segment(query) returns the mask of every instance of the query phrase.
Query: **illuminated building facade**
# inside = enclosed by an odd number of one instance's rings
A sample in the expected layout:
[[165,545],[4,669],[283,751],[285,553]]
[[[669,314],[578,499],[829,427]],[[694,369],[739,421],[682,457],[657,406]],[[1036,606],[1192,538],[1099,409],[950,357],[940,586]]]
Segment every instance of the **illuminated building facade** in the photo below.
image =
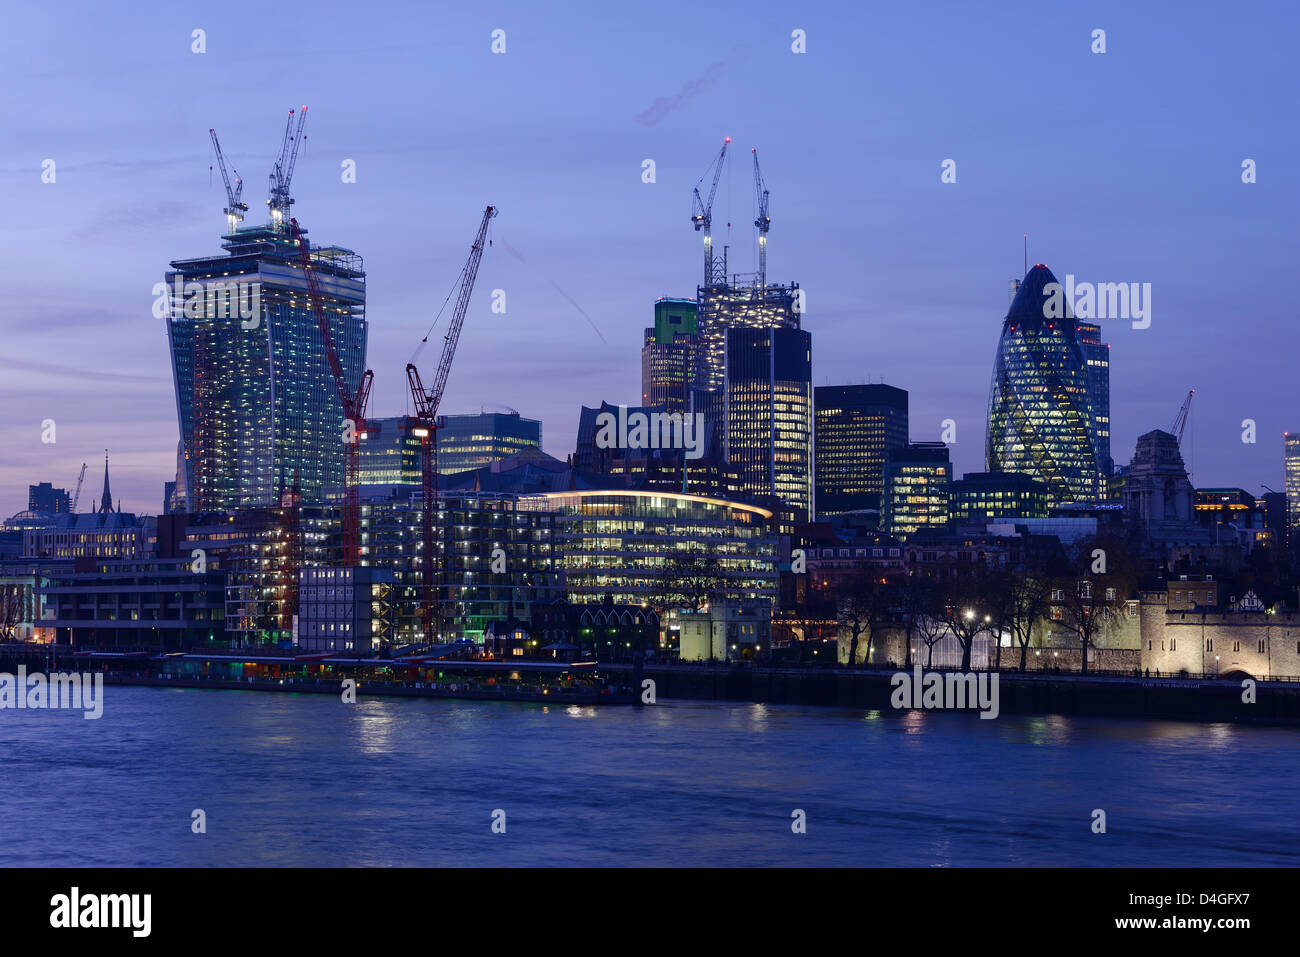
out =
[[1084,352],[1090,397],[1094,418],[1094,428],[1097,453],[1103,483],[1102,492],[1107,493],[1105,484],[1114,469],[1110,446],[1109,344],[1102,342],[1100,325],[1078,321],[1077,326],[1079,338]]
[[[1044,288],[1058,281],[1048,268],[1039,263],[1024,277],[1003,323],[990,390],[986,455],[986,471],[1029,474],[1046,483],[1050,505],[1093,502],[1103,497],[1102,471],[1096,438],[1097,420],[1093,407],[1086,355],[1069,305],[1059,293],[1054,297]],[[1055,315],[1049,304],[1061,303],[1063,315]]]
[[1042,482],[1027,475],[1011,473],[965,473],[963,479],[951,482],[949,500],[949,516],[954,525],[967,524],[980,524],[1001,519],[1048,518],[1047,488]]
[[642,350],[642,404],[661,407],[668,412],[686,412],[689,404],[690,367],[698,341],[698,304],[695,300],[662,298],[654,303],[655,326],[645,329],[645,343]]
[[771,512],[755,506],[700,496],[632,490],[584,490],[520,496],[520,508],[556,513],[556,547],[570,602],[599,603],[612,594],[614,603],[644,605],[659,612],[675,612],[682,603],[682,570],[699,564],[711,598],[720,600],[773,602],[777,591],[777,538],[768,528]]
[[388,570],[364,566],[350,567],[314,567],[300,569],[297,639],[297,647],[310,652],[330,652],[364,656],[379,652],[392,643],[394,573]]
[[540,421],[522,417],[519,413],[514,411],[444,416],[445,426],[438,430],[438,470],[440,474],[451,474],[485,466],[530,448],[540,448],[542,440],[542,425]]
[[77,558],[140,559],[148,557],[155,541],[157,519],[116,511],[104,512],[84,512],[54,516],[53,521],[24,530],[23,555],[36,558]]
[[[481,644],[490,623],[526,617],[530,603],[562,597],[562,581],[554,543],[555,516],[552,512],[532,510],[519,504],[514,494],[465,491],[441,494],[434,527],[442,530],[436,545],[436,589],[442,617],[439,641],[467,639]],[[377,489],[362,498],[361,520],[365,562],[392,572],[392,633],[397,644],[427,641],[422,624],[422,527],[419,495],[399,488],[382,495]]]
[[1287,534],[1289,547],[1295,549],[1300,542],[1300,433],[1286,432],[1284,436],[1284,490],[1286,498],[1287,516]]
[[762,328],[736,327],[727,331],[724,458],[739,474],[742,493],[752,498],[773,497],[793,507],[801,520],[811,514],[813,487],[813,397],[811,379],[811,334],[796,328]]
[[[225,255],[173,262],[166,276],[167,321],[184,461],[184,484],[189,512],[218,511],[276,505],[297,474],[304,501],[323,501],[326,491],[342,485],[344,465],[343,414],[298,257],[296,241],[283,225],[242,228],[222,238]],[[312,249],[314,267],[348,388],[355,394],[366,360],[365,276],[361,256],[337,246]]]
[[363,485],[406,485],[420,487],[422,483],[421,464],[421,437],[414,432],[423,427],[416,418],[409,416],[395,416],[367,420],[367,426],[358,447],[359,483]]
[[881,384],[820,386],[814,389],[815,421],[815,489],[816,513],[819,517],[880,508],[884,464],[887,451],[908,445],[908,393],[904,390]]
[[949,519],[949,493],[952,473],[948,446],[942,442],[925,442],[910,444],[890,451],[885,459],[880,529],[886,534],[902,541],[922,528],[947,525]]

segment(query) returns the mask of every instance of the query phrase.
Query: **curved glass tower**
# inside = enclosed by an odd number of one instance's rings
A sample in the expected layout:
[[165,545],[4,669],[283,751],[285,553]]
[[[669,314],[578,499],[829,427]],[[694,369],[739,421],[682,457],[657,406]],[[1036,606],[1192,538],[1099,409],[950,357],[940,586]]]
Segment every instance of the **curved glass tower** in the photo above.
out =
[[1005,317],[997,352],[990,390],[986,458],[987,471],[1024,473],[1041,480],[1047,487],[1049,504],[1096,501],[1104,495],[1085,351],[1077,330],[1075,318],[1060,283],[1047,267],[1039,263],[1028,272]]

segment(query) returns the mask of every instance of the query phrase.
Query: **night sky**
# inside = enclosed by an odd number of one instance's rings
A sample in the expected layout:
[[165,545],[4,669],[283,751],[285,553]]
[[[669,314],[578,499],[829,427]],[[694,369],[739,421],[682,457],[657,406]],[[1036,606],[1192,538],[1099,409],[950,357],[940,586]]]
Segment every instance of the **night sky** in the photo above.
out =
[[[171,260],[218,253],[225,200],[207,136],[213,126],[244,181],[250,223],[259,219],[288,108],[311,106],[294,184],[295,212],[315,241],[352,247],[366,259],[374,415],[407,410],[404,368],[456,278],[485,205],[499,205],[443,411],[512,407],[544,422],[544,447],[560,457],[572,450],[580,404],[638,401],[640,339],[656,297],[693,295],[702,271],[699,237],[690,226],[690,192],[728,134],[733,152],[714,207],[714,242],[730,242],[732,271],[756,268],[750,147],[757,146],[772,196],[768,278],[806,288],[816,385],[880,380],[910,390],[912,439],[938,440],[941,420],[956,419],[955,472],[982,470],[988,386],[1010,279],[1023,274],[1022,235],[1029,233],[1029,260],[1084,281],[1152,283],[1152,326],[1102,321],[1112,358],[1112,452],[1127,464],[1139,433],[1170,426],[1189,387],[1198,390],[1184,447],[1196,484],[1281,488],[1281,432],[1300,428],[1291,293],[1299,158],[1292,45],[1300,16],[1286,5],[1156,4],[843,4],[657,2],[646,5],[436,4],[288,4],[10,5],[0,28],[0,180],[5,337],[0,346],[0,514],[24,509],[29,482],[71,487],[83,460],[91,463],[81,505],[99,494],[104,447],[113,457],[113,491],[127,510],[155,513],[174,470],[177,424],[164,321],[152,316],[153,291]],[[507,314],[490,313],[492,289],[506,290]],[[42,420],[56,420],[57,443],[41,443]],[[1258,183],[1242,184],[1241,162],[1256,161]],[[206,30],[206,54],[191,53],[193,29]],[[1240,441],[1245,418],[1257,422],[1257,444]],[[341,183],[343,160],[356,160],[357,183]],[[491,53],[493,29],[506,31],[506,54]],[[806,30],[807,53],[791,53],[794,29]],[[956,161],[956,184],[940,182],[943,160]],[[1090,52],[1095,28],[1106,30],[1106,53]],[[644,158],[655,160],[657,183],[642,183]],[[55,160],[56,183],[41,182],[43,159]],[[441,335],[419,359],[432,370]]]

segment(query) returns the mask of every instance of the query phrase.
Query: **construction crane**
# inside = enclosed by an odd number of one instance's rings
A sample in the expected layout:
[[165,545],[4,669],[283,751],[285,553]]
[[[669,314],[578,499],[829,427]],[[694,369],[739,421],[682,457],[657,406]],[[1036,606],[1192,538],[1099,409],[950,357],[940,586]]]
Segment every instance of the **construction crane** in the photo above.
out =
[[[727,269],[725,250],[720,267],[715,264],[715,259],[711,238],[712,207],[724,166],[725,157],[730,141],[730,137],[726,137],[720,152],[714,162],[697,183],[693,191],[693,212],[691,220],[697,232],[703,230],[705,278],[705,287],[726,285]],[[707,201],[702,200],[699,187],[712,170],[713,178]]]
[[755,196],[758,212],[754,225],[759,229],[759,285],[761,289],[766,286],[766,275],[767,234],[770,228],[769,203],[769,192],[761,173],[756,148],[751,148],[753,157]]
[[234,175],[234,183],[232,187],[231,177],[227,170],[224,156],[215,129],[210,129],[210,134],[215,153],[216,159],[223,181],[227,198],[227,205],[223,210],[227,218],[229,232],[234,233],[238,223],[244,219],[244,214],[248,209],[248,205],[241,201],[243,182],[237,171],[232,168]]
[[1183,436],[1191,404],[1195,391],[1193,388],[1188,393],[1179,410],[1170,431],[1176,436],[1179,446],[1181,446]]
[[71,514],[76,514],[78,506],[80,494],[87,468],[87,463],[83,463],[75,487],[70,510]]
[[343,413],[345,430],[343,435],[345,455],[344,496],[344,563],[348,567],[358,565],[360,556],[359,507],[359,444],[366,430],[365,415],[373,379],[373,371],[366,369],[355,394],[350,391],[334,340],[311,259],[309,243],[294,217],[290,222],[307,285],[311,306],[317,322]]
[[496,207],[488,206],[459,277],[457,298],[444,340],[442,355],[431,388],[425,389],[415,362],[407,363],[406,372],[419,426],[415,432],[421,439],[422,500],[422,563],[423,593],[422,614],[426,640],[435,641],[441,612],[435,607],[436,578],[434,564],[434,514],[437,492],[437,430],[446,423],[438,414],[480,263],[490,222],[497,214]]
[[308,107],[304,105],[299,113],[296,129],[292,127],[295,111],[290,109],[280,150],[269,178],[269,196],[267,203],[270,210],[273,225],[278,228],[290,214],[290,207],[294,201],[290,195],[290,188],[299,149],[304,138],[303,133]]

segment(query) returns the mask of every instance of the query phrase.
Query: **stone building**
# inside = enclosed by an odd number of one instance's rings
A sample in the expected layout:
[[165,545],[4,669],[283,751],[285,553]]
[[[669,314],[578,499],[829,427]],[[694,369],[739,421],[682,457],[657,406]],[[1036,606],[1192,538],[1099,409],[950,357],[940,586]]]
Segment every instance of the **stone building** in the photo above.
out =
[[[1199,592],[1179,587],[1193,585],[1207,594],[1219,595],[1212,582],[1179,580],[1157,588],[1143,589],[1141,609],[1142,631],[1142,668],[1150,673],[1253,677],[1300,677],[1300,613],[1266,608],[1253,592],[1225,603],[1199,604]],[[1178,600],[1179,592],[1190,593],[1194,598]]]

